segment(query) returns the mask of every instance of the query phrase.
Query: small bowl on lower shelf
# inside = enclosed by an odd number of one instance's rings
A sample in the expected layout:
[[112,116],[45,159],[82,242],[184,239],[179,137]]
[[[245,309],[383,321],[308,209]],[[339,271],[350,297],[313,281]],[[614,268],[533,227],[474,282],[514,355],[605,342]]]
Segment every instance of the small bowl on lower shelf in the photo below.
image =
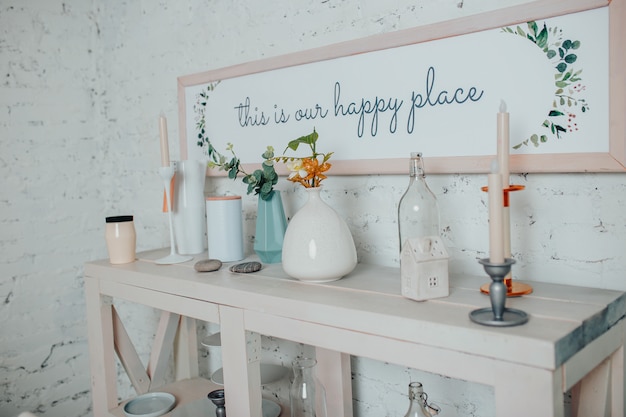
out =
[[141,395],[131,400],[123,406],[123,411],[127,417],[158,417],[167,413],[173,409],[176,403],[175,397],[171,394],[163,392],[153,392]]

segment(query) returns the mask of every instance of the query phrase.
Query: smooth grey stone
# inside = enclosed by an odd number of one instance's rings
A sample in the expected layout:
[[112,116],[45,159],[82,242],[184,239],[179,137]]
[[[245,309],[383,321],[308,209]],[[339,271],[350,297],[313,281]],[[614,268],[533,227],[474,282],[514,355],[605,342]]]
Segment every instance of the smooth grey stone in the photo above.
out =
[[231,272],[240,273],[250,273],[259,271],[262,267],[262,264],[258,262],[254,261],[250,262],[246,262],[230,266],[230,270]]
[[207,259],[205,260],[201,260],[195,263],[194,267],[197,272],[210,272],[215,271],[220,269],[222,265],[222,261],[215,259]]

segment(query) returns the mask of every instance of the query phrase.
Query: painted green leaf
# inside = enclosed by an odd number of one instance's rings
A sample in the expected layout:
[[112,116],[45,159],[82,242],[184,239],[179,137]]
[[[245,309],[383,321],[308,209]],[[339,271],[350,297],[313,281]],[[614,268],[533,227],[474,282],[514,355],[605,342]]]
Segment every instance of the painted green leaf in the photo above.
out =
[[561,72],[562,74],[567,68],[567,64],[563,62],[560,62],[556,67],[557,71]]
[[564,61],[569,64],[570,64],[574,63],[577,59],[577,55],[575,54],[570,54],[564,57]]
[[561,81],[559,81],[555,83],[556,86],[562,89],[563,88],[568,86],[569,84],[569,83]]
[[548,60],[549,59],[551,59],[555,57],[557,53],[557,52],[551,49],[549,49],[547,53]]
[[531,141],[534,145],[536,148],[538,145],[538,136],[535,134],[533,134],[530,139]]
[[573,41],[572,44],[571,49],[577,49],[579,48],[581,44],[580,41],[576,40],[577,41]]
[[556,110],[552,110],[549,112],[549,116],[551,117],[560,116],[564,115],[564,113],[560,111]]
[[548,38],[548,34],[546,26],[545,27],[545,23],[544,26],[540,33],[538,34],[537,39],[537,45],[542,48],[546,46]]

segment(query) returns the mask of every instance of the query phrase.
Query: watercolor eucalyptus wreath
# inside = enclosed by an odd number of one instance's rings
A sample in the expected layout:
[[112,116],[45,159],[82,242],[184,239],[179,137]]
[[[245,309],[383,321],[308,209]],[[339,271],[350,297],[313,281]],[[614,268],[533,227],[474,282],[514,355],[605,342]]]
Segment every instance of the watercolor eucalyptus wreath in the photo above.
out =
[[563,39],[563,31],[557,27],[548,28],[545,23],[541,29],[534,20],[528,23],[525,31],[520,25],[515,28],[507,27],[503,28],[504,33],[515,34],[531,41],[544,52],[548,60],[553,64],[556,71],[554,76],[556,89],[552,107],[548,112],[547,117],[541,126],[549,131],[542,134],[535,133],[512,148],[516,149],[531,144],[536,147],[548,141],[550,135],[554,138],[561,139],[569,132],[578,131],[577,112],[578,108],[583,114],[589,110],[589,106],[586,100],[578,97],[586,90],[581,77],[582,69],[575,69],[573,64],[577,62],[578,56],[576,52],[581,47],[581,42],[577,40]]

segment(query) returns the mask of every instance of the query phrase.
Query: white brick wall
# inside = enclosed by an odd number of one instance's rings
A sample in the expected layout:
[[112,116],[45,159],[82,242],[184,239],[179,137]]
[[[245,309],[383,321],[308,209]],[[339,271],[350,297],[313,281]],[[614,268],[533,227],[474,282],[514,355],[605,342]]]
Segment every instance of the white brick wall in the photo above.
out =
[[[10,417],[27,409],[48,417],[91,416],[82,272],[83,262],[106,256],[102,228],[105,215],[135,214],[139,251],[168,245],[167,218],[160,212],[161,184],[156,172],[159,162],[157,116],[163,110],[170,120],[171,158],[177,158],[176,77],[182,75],[431,22],[524,2],[519,0],[464,0],[427,1],[316,0],[147,2],[56,0],[0,1],[0,318],[0,416]],[[625,290],[626,255],[626,187],[623,174],[557,174],[517,177],[528,189],[513,196],[513,252],[518,261],[515,271],[520,278]],[[354,359],[355,411],[361,417],[402,415],[406,410],[406,386],[411,378],[423,381],[432,399],[444,408],[445,416],[494,416],[491,388],[455,381],[369,360]],[[366,177],[331,177],[326,184],[326,199],[347,219],[357,243],[360,260],[397,265],[395,205],[408,181],[402,176],[374,176]],[[477,190],[485,181],[480,175],[442,175],[428,178],[439,199],[452,257],[451,271],[481,272],[475,259],[487,251],[485,197]],[[131,319],[128,330],[138,334],[137,343],[145,359],[155,313],[124,305],[121,314]],[[264,354],[273,361],[288,363],[291,357],[306,347],[266,338]],[[282,181],[286,211],[292,215],[302,201],[302,192]],[[242,184],[219,179],[208,183],[208,189],[244,193]],[[245,197],[246,229],[252,235],[255,198]],[[267,393],[286,399],[285,385],[278,384]],[[130,394],[127,378],[120,377],[121,393]]]

